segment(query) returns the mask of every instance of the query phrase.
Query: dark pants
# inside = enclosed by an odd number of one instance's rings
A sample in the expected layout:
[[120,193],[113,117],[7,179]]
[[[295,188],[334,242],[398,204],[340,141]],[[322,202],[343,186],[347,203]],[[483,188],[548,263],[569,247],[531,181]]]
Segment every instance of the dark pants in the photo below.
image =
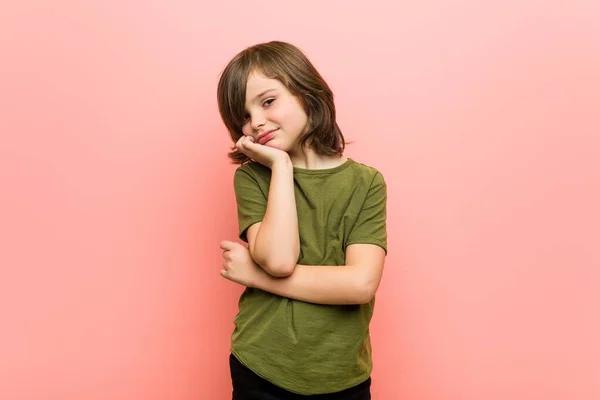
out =
[[358,385],[342,391],[328,394],[314,395],[306,396],[293,393],[275,385],[262,378],[246,367],[232,355],[230,355],[230,368],[233,387],[233,400],[299,400],[303,399],[322,400],[371,400],[370,392],[371,378]]

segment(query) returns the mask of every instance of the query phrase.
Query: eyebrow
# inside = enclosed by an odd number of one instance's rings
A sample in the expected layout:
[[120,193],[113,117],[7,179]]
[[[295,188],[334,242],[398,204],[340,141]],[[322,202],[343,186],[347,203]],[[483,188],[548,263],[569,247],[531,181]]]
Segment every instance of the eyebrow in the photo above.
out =
[[[256,101],[259,98],[272,91],[276,91],[278,89],[274,88],[270,88],[270,89],[265,90],[257,95],[257,97],[256,95],[252,101]],[[244,107],[244,111],[245,113],[247,112],[246,107]]]
[[256,96],[254,97],[253,101],[257,101],[256,100],[264,95],[269,92],[277,90],[274,88],[270,88],[272,89],[268,89],[260,93]]

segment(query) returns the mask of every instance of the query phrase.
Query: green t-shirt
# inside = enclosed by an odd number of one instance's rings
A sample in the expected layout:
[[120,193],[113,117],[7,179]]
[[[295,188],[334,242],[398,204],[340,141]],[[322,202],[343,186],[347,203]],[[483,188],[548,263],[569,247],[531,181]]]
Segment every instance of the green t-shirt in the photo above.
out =
[[[263,378],[289,391],[305,395],[329,393],[343,390],[361,383],[370,376],[372,368],[369,324],[373,313],[374,301],[360,305],[321,305],[290,299],[253,288],[246,288],[239,301],[239,312],[235,319],[235,327],[232,337],[231,351],[243,364]],[[298,264],[341,266],[345,265],[345,249],[349,244],[364,243],[378,245],[387,251],[386,214],[386,186],[383,176],[376,169],[349,159],[335,168],[316,170],[294,168],[294,182],[300,242],[300,253]],[[266,210],[271,170],[256,162],[240,166],[235,172],[234,184],[237,201],[240,238],[246,242],[246,231],[253,224],[262,221]]]

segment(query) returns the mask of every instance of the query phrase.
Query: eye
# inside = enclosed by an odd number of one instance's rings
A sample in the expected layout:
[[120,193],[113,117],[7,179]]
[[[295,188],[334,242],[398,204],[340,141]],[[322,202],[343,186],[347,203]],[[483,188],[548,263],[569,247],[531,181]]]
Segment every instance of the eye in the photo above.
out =
[[263,103],[263,107],[267,107],[273,103],[275,99],[273,98],[272,98],[265,100]]

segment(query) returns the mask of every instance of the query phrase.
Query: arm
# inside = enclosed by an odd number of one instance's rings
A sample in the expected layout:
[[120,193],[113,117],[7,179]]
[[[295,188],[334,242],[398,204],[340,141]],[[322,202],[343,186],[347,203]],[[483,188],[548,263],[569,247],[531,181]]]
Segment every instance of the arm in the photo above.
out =
[[385,251],[377,245],[365,244],[352,244],[346,248],[346,266],[317,266],[297,265],[290,276],[283,278],[278,278],[261,273],[256,280],[254,286],[262,290],[276,294],[281,296],[312,303],[335,305],[350,304],[362,304],[367,303],[373,298],[378,287],[382,276],[385,258]]
[[251,226],[247,231],[249,249],[253,259],[269,274],[275,277],[284,277],[289,275],[293,272],[299,256],[300,248],[296,204],[294,191],[293,168],[291,161],[287,158],[273,164],[271,168],[272,171],[266,210],[263,220]]

